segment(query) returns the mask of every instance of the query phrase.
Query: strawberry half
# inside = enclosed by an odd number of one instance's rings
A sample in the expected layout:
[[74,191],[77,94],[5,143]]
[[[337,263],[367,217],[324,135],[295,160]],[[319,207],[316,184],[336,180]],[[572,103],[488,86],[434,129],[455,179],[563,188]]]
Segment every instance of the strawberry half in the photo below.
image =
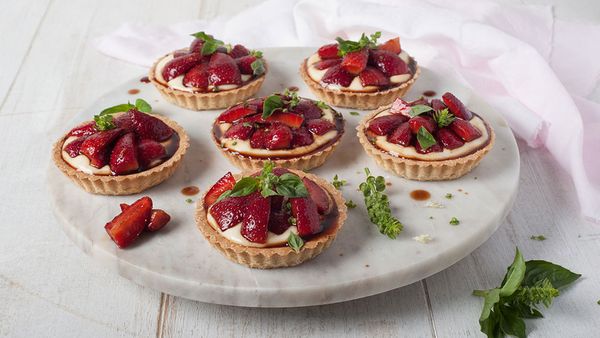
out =
[[127,133],[119,138],[115,144],[111,153],[109,165],[112,172],[117,175],[123,175],[132,173],[138,171],[140,167],[138,160],[138,151],[136,138],[133,133]]
[[98,131],[96,128],[96,124],[94,121],[90,121],[80,125],[74,128],[69,132],[67,136],[78,136],[76,137],[87,136],[92,135]]
[[322,111],[313,101],[309,100],[301,100],[292,110],[292,112],[302,115],[306,120],[317,119],[321,118]]
[[227,138],[244,140],[248,140],[252,134],[253,130],[254,132],[254,127],[251,125],[245,124],[239,123],[241,124],[236,124],[234,125],[225,132],[224,137]]
[[80,152],[89,158],[91,165],[97,168],[100,168],[107,164],[112,146],[117,139],[124,133],[124,130],[120,128],[116,128],[110,130],[98,132],[85,139],[81,145]]
[[332,206],[331,200],[327,192],[323,189],[317,184],[311,180],[305,177],[302,180],[309,194],[310,198],[315,204],[317,208],[318,214],[325,215],[331,212]]
[[302,237],[306,237],[321,232],[322,228],[316,204],[309,198],[304,197],[302,198],[290,198],[292,216],[293,215],[296,219],[296,223],[298,234]]
[[278,124],[271,126],[266,132],[265,139],[265,148],[271,150],[286,149],[290,146],[292,138],[292,133],[291,129],[287,126],[282,124]]
[[129,111],[131,114],[132,127],[141,139],[151,139],[160,142],[165,141],[173,135],[174,130],[161,120],[148,114],[133,109]]
[[71,142],[64,147],[64,150],[72,159],[80,154],[81,147],[83,143],[88,137],[89,136],[81,136]]
[[244,217],[244,208],[248,199],[246,196],[244,197],[232,197],[226,198],[216,203],[210,207],[209,212],[216,222],[221,230],[224,231],[236,225],[242,221]]
[[153,232],[157,231],[161,229],[169,222],[171,218],[170,215],[163,210],[159,209],[152,209],[148,224],[146,225],[146,229],[152,232]]
[[408,68],[406,64],[398,55],[386,50],[371,50],[369,62],[383,72],[386,76],[390,77],[395,75],[404,74],[408,73]]
[[291,143],[292,147],[297,147],[309,145],[313,143],[314,139],[311,133],[304,127],[300,127],[300,128],[293,130],[293,134],[292,141]]
[[245,46],[238,44],[236,44],[232,49],[229,54],[232,58],[236,59],[241,57],[246,56],[250,54],[250,52]]
[[464,143],[453,131],[447,128],[442,128],[438,130],[436,134],[437,138],[444,148],[450,149],[454,149],[462,146]]
[[228,172],[215,183],[209,190],[205,196],[204,201],[204,206],[209,206],[215,203],[215,202],[225,191],[233,189],[233,188],[236,183],[236,181],[231,172]]
[[271,206],[270,198],[266,198],[261,195],[260,192],[255,192],[250,196],[244,211],[244,217],[242,222],[241,235],[249,241],[257,243],[265,243],[267,239],[268,235],[269,218],[270,214]]
[[399,114],[392,114],[378,117],[370,121],[368,128],[368,130],[379,136],[387,135],[395,129],[402,123],[407,121],[409,119],[405,115]]
[[290,226],[289,219],[291,215],[285,211],[275,211],[277,212],[272,212],[269,218],[269,224],[268,229],[272,232],[279,235],[285,232]]
[[150,139],[146,139],[139,142],[137,151],[138,155],[138,160],[140,164],[143,168],[147,168],[151,167],[154,162],[164,159],[167,155],[166,149],[162,144]]
[[429,133],[433,133],[437,128],[437,126],[435,122],[431,117],[427,116],[415,116],[408,121],[410,128],[413,133],[413,134],[417,134],[420,128],[420,127],[424,127]]
[[379,50],[385,50],[391,52],[395,54],[399,54],[401,51],[401,47],[399,39],[399,37],[397,37],[387,41],[378,47]]
[[252,115],[257,113],[257,110],[255,106],[249,104],[246,106],[242,105],[238,105],[228,109],[221,114],[217,119],[217,121],[222,122],[226,122],[231,123],[240,119],[247,116]]
[[203,57],[200,53],[193,53],[189,54],[186,54],[175,58],[168,62],[164,67],[162,71],[162,76],[167,82],[189,71],[193,67],[198,64],[202,61]]
[[190,45],[189,50],[191,52],[200,53],[202,49],[204,42],[203,40],[196,38],[195,38]]
[[467,121],[471,119],[472,115],[471,111],[467,109],[463,103],[451,93],[447,92],[441,96],[444,102],[449,109],[451,113],[457,117]]
[[417,140],[414,145],[415,149],[418,153],[425,154],[433,152],[439,152],[443,151],[443,148],[437,143],[426,149],[425,150],[421,147],[419,142]]
[[389,86],[390,84],[389,78],[378,69],[374,67],[368,66],[359,74],[359,78],[363,86]]
[[222,53],[214,53],[211,57],[208,66],[208,74],[209,84],[216,86],[230,84],[239,85],[242,83],[241,79],[241,75],[235,60],[229,55]]
[[467,142],[474,140],[482,136],[481,132],[476,128],[469,122],[459,118],[456,118],[450,125],[451,130],[455,133],[462,139]]
[[130,111],[118,115],[113,118],[113,122],[115,125],[117,127],[125,129],[129,131],[135,131],[133,127],[132,114]]
[[246,55],[235,60],[238,67],[241,73],[241,74],[252,75],[254,74],[254,71],[251,66],[253,62],[257,60],[257,58],[251,55]]
[[266,145],[267,137],[267,133],[266,129],[262,128],[255,130],[250,139],[250,144],[252,148],[259,149],[264,149]]
[[439,111],[447,108],[447,107],[442,100],[438,99],[432,99],[431,102],[431,107],[432,107],[434,111]]
[[341,63],[341,68],[353,75],[357,75],[363,71],[366,67],[369,55],[368,49],[361,49],[363,50],[348,53],[344,57]]
[[351,83],[354,77],[354,76],[343,69],[339,64],[328,69],[321,80],[323,82],[329,84],[339,85],[343,87],[348,87]]
[[317,52],[320,58],[323,59],[332,59],[339,58],[338,53],[339,51],[337,42],[333,44],[331,44],[325,45],[319,48]]
[[208,91],[208,63],[200,63],[189,70],[185,75],[183,79],[183,85],[187,87],[191,87],[200,89],[202,91]]
[[400,124],[390,135],[388,135],[387,139],[390,143],[397,144],[404,146],[410,146],[413,138],[413,136],[409,123],[405,123]]
[[340,58],[336,59],[328,59],[320,61],[314,64],[314,67],[319,70],[323,70],[339,64],[342,62],[342,59],[338,59]]
[[307,121],[306,125],[308,130],[314,134],[318,135],[322,135],[335,128],[334,124],[327,120],[321,119],[315,119]]
[[152,200],[148,197],[142,197],[127,208],[105,225],[105,229],[112,240],[116,243],[119,248],[125,248],[135,241],[140,234],[145,228],[150,216],[152,209]]
[[294,113],[286,112],[277,112],[272,115],[265,120],[268,122],[279,122],[284,124],[292,128],[298,128],[303,124],[304,118],[300,115]]

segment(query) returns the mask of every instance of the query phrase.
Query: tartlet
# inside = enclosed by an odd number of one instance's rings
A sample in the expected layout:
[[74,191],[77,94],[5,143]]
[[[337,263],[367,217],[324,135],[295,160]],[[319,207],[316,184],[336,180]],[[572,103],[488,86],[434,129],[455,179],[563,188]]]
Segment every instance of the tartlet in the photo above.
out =
[[[142,112],[132,105],[127,104],[113,107],[111,112],[97,115],[94,121],[88,121],[74,128],[59,139],[53,146],[53,161],[60,171],[89,193],[107,195],[127,195],[141,192],[164,181],[171,176],[180,164],[189,146],[189,139],[183,128],[173,121],[165,117]],[[120,109],[124,107],[131,109],[125,111]]]
[[171,103],[190,110],[203,110],[224,108],[254,95],[259,89],[264,81],[266,72],[266,64],[260,51],[251,51],[239,44],[232,46],[224,43],[203,32],[192,34],[195,38],[188,48],[178,50],[159,58],[151,68],[148,77],[164,98]]
[[380,45],[376,43],[381,34],[377,32],[369,38],[363,33],[359,41],[351,41],[337,38],[338,43],[325,45],[319,48],[317,52],[303,61],[300,67],[300,74],[304,81],[315,95],[330,105],[360,109],[373,109],[392,102],[396,97],[401,97],[408,91],[419,75],[420,71],[416,61],[401,49],[399,38],[391,39]]
[[344,132],[344,119],[340,114],[324,103],[299,97],[296,92],[286,91],[281,94],[275,94],[265,98],[252,99],[230,107],[217,117],[212,127],[212,136],[216,145],[225,157],[234,165],[244,170],[257,170],[262,168],[265,162],[273,161],[277,166],[302,170],[308,170],[322,165],[338,145]]
[[398,98],[393,104],[379,108],[364,118],[357,128],[358,138],[366,152],[370,156],[382,167],[400,176],[414,180],[451,180],[465,175],[478,165],[483,158],[493,147],[496,135],[490,125],[480,116],[467,109],[462,102],[450,93],[445,93],[442,98],[429,101],[424,98],[408,103]]
[[[200,231],[211,245],[232,261],[253,268],[268,269],[295,266],[315,257],[329,247],[342,227],[346,217],[347,209],[341,194],[328,182],[314,175],[299,171],[280,168],[270,169],[268,163],[263,171],[250,176],[256,179],[263,179],[268,175],[276,176],[289,183],[293,177],[304,187],[304,197],[285,197],[279,194],[264,198],[264,191],[253,191],[248,195],[240,197],[219,197],[228,191],[235,191],[242,181],[240,176],[235,177],[229,173],[224,176],[197,202],[196,221]],[[274,183],[271,188],[276,189],[278,183]],[[247,175],[243,180],[249,180]],[[296,194],[301,192],[295,189]]]

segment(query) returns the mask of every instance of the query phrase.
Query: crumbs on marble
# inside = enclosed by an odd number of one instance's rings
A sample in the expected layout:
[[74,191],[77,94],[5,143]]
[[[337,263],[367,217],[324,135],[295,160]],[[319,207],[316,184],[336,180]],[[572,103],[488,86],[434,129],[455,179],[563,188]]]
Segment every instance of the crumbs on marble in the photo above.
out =
[[442,204],[437,202],[431,201],[429,203],[428,201],[425,205],[426,208],[435,208],[440,209],[445,208],[445,205]]
[[434,239],[428,234],[424,234],[417,236],[413,237],[413,240],[423,244],[427,244],[429,243]]

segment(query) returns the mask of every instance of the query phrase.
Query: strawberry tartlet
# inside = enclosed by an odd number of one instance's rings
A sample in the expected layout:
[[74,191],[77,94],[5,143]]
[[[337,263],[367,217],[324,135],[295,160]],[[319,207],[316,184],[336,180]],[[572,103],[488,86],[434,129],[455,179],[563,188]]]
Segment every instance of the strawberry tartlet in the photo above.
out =
[[226,44],[203,32],[192,34],[195,38],[189,48],[178,50],[159,58],[150,70],[148,78],[155,86],[166,100],[184,108],[195,110],[202,110],[223,108],[250,97],[256,93],[264,81],[266,72],[266,64],[260,51],[252,51],[240,44],[232,45]]
[[375,159],[378,164],[400,176],[415,180],[449,180],[463,176],[476,167],[493,146],[495,138],[494,129],[480,116],[470,111],[460,100],[450,93],[445,93],[441,99],[428,100],[424,98],[408,103],[399,98],[390,106],[381,107],[366,117],[357,128],[359,140],[368,154]]
[[322,100],[334,106],[362,109],[373,109],[392,102],[395,98],[403,96],[416,80],[419,74],[419,67],[414,59],[401,49],[399,38],[391,39],[382,44],[377,44],[377,40],[381,35],[380,31],[368,37],[363,33],[358,41],[345,40],[338,37],[337,43],[325,45],[319,48],[317,52],[302,62],[300,69],[300,74],[313,93]]

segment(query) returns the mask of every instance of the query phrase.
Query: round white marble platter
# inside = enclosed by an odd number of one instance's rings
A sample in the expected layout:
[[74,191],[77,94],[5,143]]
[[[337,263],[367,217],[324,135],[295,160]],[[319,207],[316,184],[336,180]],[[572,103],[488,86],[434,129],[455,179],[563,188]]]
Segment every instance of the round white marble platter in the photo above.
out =
[[[348,113],[354,110],[340,109],[346,120],[346,130],[340,146],[322,167],[312,172],[330,181],[336,174],[349,183],[341,189],[346,200],[353,200],[359,207],[349,210],[348,219],[332,246],[315,259],[296,267],[270,270],[251,269],[229,261],[209,245],[194,224],[194,203],[189,203],[179,190],[192,184],[204,191],[227,171],[238,172],[219,152],[209,137],[211,124],[220,111],[188,111],[168,103],[161,98],[153,86],[136,78],[115,88],[79,114],[72,124],[88,120],[103,108],[142,97],[151,103],[156,113],[163,114],[180,123],[191,137],[191,145],[182,165],[169,180],[139,195],[115,197],[88,194],[70,181],[51,164],[48,176],[49,190],[55,213],[65,232],[83,251],[115,272],[137,283],[169,294],[210,303],[255,307],[294,307],[334,303],[377,294],[415,282],[447,268],[469,254],[489,238],[510,210],[516,194],[519,176],[519,154],[513,134],[501,116],[494,112],[469,90],[424,68],[419,79],[406,97],[413,100],[426,90],[434,90],[439,95],[450,90],[491,124],[497,135],[496,145],[476,169],[460,179],[446,182],[417,182],[396,177],[380,168],[364,152],[357,139],[355,128],[366,112],[360,111],[360,117]],[[123,250],[116,247],[104,230],[105,223],[119,213],[119,202],[131,203],[143,195],[151,196],[155,206],[170,213],[172,220],[161,232],[144,234],[130,247]],[[369,167],[374,174],[384,176],[390,184],[387,189],[393,212],[404,223],[405,229],[395,241],[381,235],[368,218],[358,186],[365,178],[364,167]],[[263,50],[270,66],[267,78],[259,94],[263,96],[290,86],[299,86],[301,96],[314,98],[298,74],[299,63],[315,48],[275,48]],[[415,189],[424,189],[431,193],[430,201],[414,201],[408,194]],[[427,233],[434,239],[428,244],[417,242],[413,237]],[[439,202],[444,208],[427,208],[427,202]],[[448,224],[453,216],[460,220],[458,227]],[[128,94],[129,89],[140,89],[140,94]],[[444,198],[447,193],[454,194],[452,199]],[[201,194],[192,197],[194,202]]]

